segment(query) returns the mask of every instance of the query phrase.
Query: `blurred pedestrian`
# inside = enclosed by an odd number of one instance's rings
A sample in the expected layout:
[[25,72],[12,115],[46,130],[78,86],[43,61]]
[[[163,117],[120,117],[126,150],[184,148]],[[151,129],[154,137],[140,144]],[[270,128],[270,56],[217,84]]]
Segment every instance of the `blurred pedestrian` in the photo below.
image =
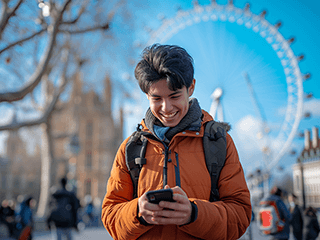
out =
[[94,206],[92,200],[90,200],[85,207],[85,213],[88,218],[88,224],[89,226],[92,222],[93,224],[94,218]]
[[51,229],[51,223],[55,223],[54,224],[57,230],[57,240],[61,240],[65,236],[68,240],[72,240],[72,228],[77,228],[77,211],[80,206],[79,201],[73,192],[67,190],[66,188],[67,182],[67,178],[62,178],[60,182],[62,188],[56,191],[52,196],[52,201],[53,209],[47,221],[48,228]]
[[[259,216],[263,216],[263,212],[266,208],[266,212],[270,212],[270,216],[265,214],[264,217],[259,220],[259,225],[261,231],[266,227],[265,224],[269,224],[271,229],[266,229],[269,231],[263,231],[265,235],[269,235],[271,240],[288,240],[290,235],[290,227],[291,215],[288,209],[283,201],[284,193],[282,189],[278,186],[274,186],[271,190],[269,196],[268,196],[260,202],[261,206]],[[275,222],[273,221],[269,221],[277,218],[280,220]],[[274,208],[274,212],[270,210],[271,207]]]
[[288,199],[288,200],[290,207],[289,209],[292,216],[290,223],[290,224],[292,228],[292,232],[295,240],[302,240],[303,228],[303,221],[302,212],[299,205],[297,203],[297,196],[292,193],[293,194],[289,194]]
[[316,211],[314,208],[310,206],[305,210],[304,219],[304,234],[303,240],[315,240],[319,234],[320,231],[319,224],[317,217]]
[[17,226],[17,230],[20,232],[18,240],[31,240],[32,238],[32,232],[34,223],[33,218],[33,214],[32,210],[33,206],[33,201],[34,201],[33,197],[29,197],[24,201],[22,202],[20,207],[20,211],[17,218],[18,220]]
[[14,204],[12,200],[8,200],[6,199],[4,200],[3,200],[1,205],[0,208],[0,222],[7,226],[10,238],[11,236],[12,238],[14,234],[15,224],[15,217]]

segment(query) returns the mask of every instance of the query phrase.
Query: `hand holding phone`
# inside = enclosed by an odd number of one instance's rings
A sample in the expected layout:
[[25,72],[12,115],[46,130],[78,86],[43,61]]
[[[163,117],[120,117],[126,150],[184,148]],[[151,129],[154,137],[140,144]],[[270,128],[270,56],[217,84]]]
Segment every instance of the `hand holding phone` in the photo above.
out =
[[159,204],[160,200],[161,201],[176,202],[173,199],[173,193],[172,189],[159,189],[161,190],[148,191],[146,195],[149,202],[155,204]]

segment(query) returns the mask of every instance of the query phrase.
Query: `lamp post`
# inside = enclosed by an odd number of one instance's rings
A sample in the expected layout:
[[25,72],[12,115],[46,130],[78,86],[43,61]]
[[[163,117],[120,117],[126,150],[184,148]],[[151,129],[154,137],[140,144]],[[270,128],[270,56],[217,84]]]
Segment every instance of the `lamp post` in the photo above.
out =
[[306,209],[306,205],[305,192],[304,175],[303,161],[302,157],[298,157],[297,161],[298,161],[300,169],[301,177],[301,182],[302,198],[303,204],[302,206],[304,211]]

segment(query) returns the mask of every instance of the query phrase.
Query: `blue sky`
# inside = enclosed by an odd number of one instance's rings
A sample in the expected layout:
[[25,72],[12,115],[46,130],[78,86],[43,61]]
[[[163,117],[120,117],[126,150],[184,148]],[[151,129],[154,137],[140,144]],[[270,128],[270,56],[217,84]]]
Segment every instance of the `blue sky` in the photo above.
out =
[[[185,27],[162,43],[176,44],[185,48],[194,58],[196,85],[194,96],[198,99],[203,109],[209,111],[212,103],[211,94],[218,87],[223,89],[222,105],[226,121],[232,125],[231,134],[239,151],[241,161],[246,172],[250,172],[258,167],[265,167],[261,148],[266,144],[272,149],[272,153],[267,160],[270,161],[276,157],[285,142],[276,141],[282,128],[288,103],[288,88],[285,71],[277,54],[269,43],[251,28],[247,28],[242,24],[218,20],[214,21],[210,20],[206,21],[202,20],[191,24],[184,22]],[[129,67],[120,59],[129,58],[138,60],[143,47],[150,39],[150,35],[146,29],[158,30],[162,24],[160,17],[170,20],[176,16],[178,8],[187,11],[193,9],[192,1],[172,0],[159,1],[145,0],[134,12],[138,29],[133,39],[126,37],[129,26],[123,27],[123,22],[113,22],[112,27],[113,34],[124,41],[118,41],[118,48],[112,49],[113,58],[107,58],[106,69],[98,69],[97,72],[104,72],[112,71],[113,79],[116,85],[114,104],[116,110],[121,103],[125,108],[125,128],[124,137],[128,137],[143,117],[148,105],[147,99],[138,88],[136,82],[124,79],[133,79],[133,66]],[[250,11],[258,16],[263,10],[267,10],[266,19],[270,24],[276,24],[279,20],[283,23],[279,31],[286,40],[294,36],[296,40],[291,45],[292,52],[297,56],[303,53],[306,58],[298,64],[301,74],[311,73],[311,79],[303,82],[303,93],[313,93],[314,98],[303,103],[304,112],[310,112],[312,117],[300,121],[298,132],[310,129],[314,126],[320,127],[320,90],[319,83],[320,75],[318,68],[320,61],[319,39],[320,33],[320,2],[313,0],[287,0],[283,1],[273,0],[266,1],[260,0],[251,1]],[[257,134],[261,126],[261,122],[255,109],[249,89],[244,77],[245,71],[249,75],[259,103],[262,107],[268,125],[271,130],[269,137],[262,141],[257,141]],[[290,146],[277,164],[290,171],[292,164],[296,161],[297,155],[293,156],[287,154],[290,149],[295,149],[299,155],[303,148],[303,139],[295,137]],[[102,80],[105,75],[98,77],[93,76],[91,71],[87,71],[92,83],[97,86],[97,90],[101,92]],[[118,50],[129,44],[138,45],[142,45],[137,50],[136,56],[130,52],[124,53]],[[133,95],[133,99],[123,101],[122,96],[117,93],[122,86]],[[243,0],[234,0],[234,6],[243,9],[247,1]],[[210,0],[199,0],[201,6],[209,6]],[[216,0],[219,6],[227,5],[227,0]],[[102,60],[105,53],[102,49],[98,57]],[[8,118],[1,117],[0,122],[7,122]],[[0,154],[4,154],[4,149],[0,148]],[[0,141],[5,137],[1,134]],[[115,61],[118,65],[114,66]]]
[[[279,139],[279,134],[284,128],[283,124],[288,106],[288,97],[290,97],[285,71],[276,52],[268,42],[251,28],[247,28],[243,25],[220,20],[212,21],[193,21],[192,25],[185,22],[194,17],[184,19],[185,27],[181,30],[176,32],[162,43],[179,45],[185,48],[194,58],[196,85],[194,96],[198,99],[202,107],[209,112],[212,101],[210,96],[217,87],[223,88],[224,94],[221,101],[226,121],[232,124],[231,134],[238,148],[241,160],[246,172],[250,172],[258,167],[264,167],[277,156],[285,143],[286,137]],[[296,135],[300,132],[320,125],[320,90],[318,65],[320,61],[319,41],[320,31],[320,3],[316,1],[276,1],[272,0],[268,1],[257,0],[250,3],[250,11],[254,14],[258,15],[264,10],[268,11],[265,18],[272,26],[281,20],[282,25],[278,30],[285,39],[296,38],[290,46],[295,56],[304,54],[305,58],[298,65],[302,74],[311,73],[311,78],[303,83],[304,94],[313,93],[314,98],[310,100],[304,100],[303,112],[310,112],[312,117],[307,119],[303,118],[300,122]],[[193,8],[191,1],[175,1],[149,1],[149,5],[135,14],[152,29],[157,30],[161,25],[160,18],[173,19],[176,15],[176,9],[180,6],[182,10],[187,11]],[[268,138],[258,142],[257,136],[261,123],[253,103],[251,93],[243,76],[244,72],[248,73],[261,108],[265,115],[268,126],[271,130]],[[130,103],[126,105],[130,112],[126,127],[126,135],[130,134],[148,106],[145,96],[138,94],[139,89],[137,89],[138,104]],[[293,164],[303,148],[303,139],[294,137],[290,145],[275,166],[282,166],[289,172]],[[149,35],[142,31],[137,34],[137,41],[143,43],[150,40]],[[271,149],[271,153],[264,162],[261,148],[267,145]],[[243,9],[247,1],[238,0],[233,2],[235,7]],[[199,1],[201,6],[208,6],[211,1]],[[227,1],[217,0],[218,6],[226,5]],[[298,153],[294,156],[287,153],[292,149]],[[165,38],[165,34],[159,38],[155,42]]]

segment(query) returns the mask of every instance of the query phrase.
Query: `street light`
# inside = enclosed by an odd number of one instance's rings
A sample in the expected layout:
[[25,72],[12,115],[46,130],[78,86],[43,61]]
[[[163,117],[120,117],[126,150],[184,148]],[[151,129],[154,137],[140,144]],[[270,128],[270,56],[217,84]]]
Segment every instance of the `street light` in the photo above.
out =
[[303,206],[303,210],[305,210],[306,206],[305,191],[304,176],[303,160],[302,157],[298,157],[297,161],[299,165],[300,169],[301,176],[301,180],[302,196]]

